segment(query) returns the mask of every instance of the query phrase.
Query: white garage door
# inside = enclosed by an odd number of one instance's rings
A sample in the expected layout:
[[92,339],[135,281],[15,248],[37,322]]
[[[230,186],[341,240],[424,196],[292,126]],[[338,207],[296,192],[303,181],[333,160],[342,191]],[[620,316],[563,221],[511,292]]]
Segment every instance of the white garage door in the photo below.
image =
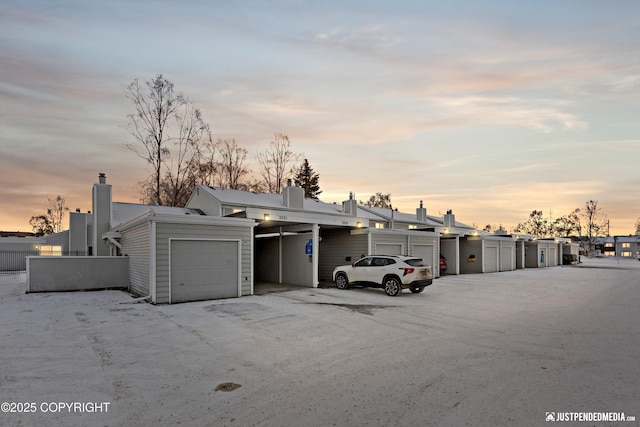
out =
[[501,252],[501,271],[511,271],[513,268],[513,258],[514,248],[509,246],[503,246]]
[[498,272],[498,247],[485,247],[484,273]]
[[549,256],[548,265],[552,266],[556,266],[558,265],[557,248],[555,247],[550,247],[549,250]]
[[239,268],[238,241],[188,240],[170,240],[170,302],[173,303],[235,297],[239,297]]
[[434,245],[413,245],[411,255],[422,259],[425,264],[431,266],[434,276],[439,276],[438,271],[439,263],[434,265]]
[[402,255],[402,244],[375,244],[376,255]]

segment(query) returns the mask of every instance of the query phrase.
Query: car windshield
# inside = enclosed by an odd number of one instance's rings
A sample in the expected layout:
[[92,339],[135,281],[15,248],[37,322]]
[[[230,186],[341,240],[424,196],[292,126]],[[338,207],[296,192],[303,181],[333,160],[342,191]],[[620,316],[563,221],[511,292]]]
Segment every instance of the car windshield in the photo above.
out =
[[421,267],[425,266],[422,260],[423,259],[419,259],[415,258],[417,259],[409,259],[405,260],[405,263],[411,266],[416,267]]

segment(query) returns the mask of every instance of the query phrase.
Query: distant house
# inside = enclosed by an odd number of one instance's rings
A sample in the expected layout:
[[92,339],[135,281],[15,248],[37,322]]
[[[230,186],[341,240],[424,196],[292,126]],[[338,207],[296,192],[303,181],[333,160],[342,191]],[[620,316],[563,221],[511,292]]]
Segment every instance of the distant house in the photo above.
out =
[[640,259],[640,236],[628,235],[630,236],[616,236],[598,237],[595,244],[597,256],[630,258],[635,259]]

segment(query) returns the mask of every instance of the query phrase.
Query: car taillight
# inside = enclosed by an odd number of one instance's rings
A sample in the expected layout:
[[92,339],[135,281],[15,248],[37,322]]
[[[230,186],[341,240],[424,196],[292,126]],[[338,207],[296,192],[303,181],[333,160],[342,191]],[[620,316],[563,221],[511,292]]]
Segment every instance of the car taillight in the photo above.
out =
[[407,276],[405,275],[410,274],[414,272],[416,270],[413,268],[400,268],[405,271],[404,272],[403,276]]

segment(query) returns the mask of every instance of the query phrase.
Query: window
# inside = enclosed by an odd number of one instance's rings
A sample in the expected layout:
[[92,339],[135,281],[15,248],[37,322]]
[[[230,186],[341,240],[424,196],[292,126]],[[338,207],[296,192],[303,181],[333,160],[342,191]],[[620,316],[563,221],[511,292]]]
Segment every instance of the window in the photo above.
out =
[[48,245],[40,245],[39,248],[39,255],[42,256],[61,256],[62,254],[62,246]]
[[632,256],[632,252],[630,251],[623,251],[621,254],[622,257],[630,257]]
[[376,222],[375,224],[375,228],[377,229],[381,229],[385,228],[385,224],[383,223]]
[[631,246],[631,244],[629,243],[622,243],[622,248],[625,249],[629,249]]
[[613,248],[614,246],[615,245],[611,242],[607,242],[606,244],[605,242],[605,247],[609,248]]
[[357,267],[370,266],[371,264],[372,259],[371,257],[367,257],[365,258],[364,258],[355,263],[356,268]]
[[417,229],[417,225],[411,224],[409,224],[408,227],[408,229]]

